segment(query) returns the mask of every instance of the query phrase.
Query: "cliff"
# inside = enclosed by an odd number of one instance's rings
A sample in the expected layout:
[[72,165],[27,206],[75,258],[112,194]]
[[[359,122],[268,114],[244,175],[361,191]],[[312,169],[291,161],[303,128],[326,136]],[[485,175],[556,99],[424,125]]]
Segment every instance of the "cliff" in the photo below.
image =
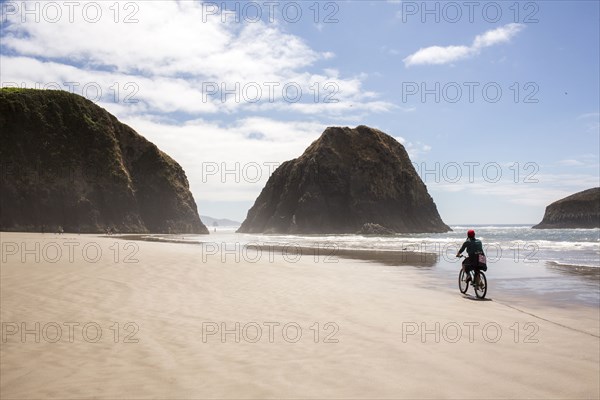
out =
[[440,218],[435,204],[414,168],[404,147],[392,137],[378,130],[363,126],[355,128],[328,127],[317,140],[311,144],[299,158],[284,163],[273,173],[238,231],[248,233],[283,233],[290,234],[357,233],[367,224],[375,224],[394,232],[443,232],[451,230]]
[[532,227],[535,229],[564,229],[587,228],[600,228],[600,187],[583,191],[564,198],[553,203],[546,207],[545,214],[541,223]]
[[57,230],[59,226],[68,232],[104,232],[108,227],[120,232],[181,233],[209,233],[201,221],[184,172],[180,165],[150,142],[103,109],[84,98],[67,92],[24,89],[0,89],[0,155],[2,167],[0,194],[0,230],[11,231]]

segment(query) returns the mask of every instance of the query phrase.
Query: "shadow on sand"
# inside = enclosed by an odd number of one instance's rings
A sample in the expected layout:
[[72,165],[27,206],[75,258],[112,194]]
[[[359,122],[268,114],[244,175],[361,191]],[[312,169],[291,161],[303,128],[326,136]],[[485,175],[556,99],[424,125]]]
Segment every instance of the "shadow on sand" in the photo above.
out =
[[493,301],[493,299],[487,297],[482,299],[478,298],[475,296],[468,294],[462,294],[463,298],[472,301]]

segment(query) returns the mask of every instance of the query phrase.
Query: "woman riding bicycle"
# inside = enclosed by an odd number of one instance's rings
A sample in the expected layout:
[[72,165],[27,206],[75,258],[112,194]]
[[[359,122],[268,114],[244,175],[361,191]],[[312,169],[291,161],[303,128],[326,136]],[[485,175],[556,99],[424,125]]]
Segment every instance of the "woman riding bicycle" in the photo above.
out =
[[[468,238],[463,244],[455,257],[460,257],[463,251],[466,249],[468,256],[462,263],[462,267],[468,274],[471,270],[475,270],[476,274],[475,275],[476,285],[478,284],[479,276],[479,271],[480,267],[479,262],[479,255],[484,255],[482,242],[478,239],[475,238],[475,231],[471,229],[467,233]],[[466,280],[467,282],[471,280],[469,273]]]

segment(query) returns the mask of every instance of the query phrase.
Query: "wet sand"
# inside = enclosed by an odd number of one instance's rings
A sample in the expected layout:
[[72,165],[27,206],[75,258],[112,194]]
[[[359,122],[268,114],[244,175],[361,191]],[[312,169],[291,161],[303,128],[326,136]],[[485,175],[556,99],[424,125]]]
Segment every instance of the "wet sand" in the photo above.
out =
[[236,256],[235,252],[208,254],[201,245],[133,241],[109,237],[1,233],[2,249],[0,311],[2,325],[0,398],[490,398],[598,398],[600,394],[600,318],[598,308],[567,302],[560,307],[525,295],[519,298],[492,293],[488,302],[459,294],[455,283],[434,268],[402,266],[338,257],[329,258],[306,255],[292,259],[277,252]]

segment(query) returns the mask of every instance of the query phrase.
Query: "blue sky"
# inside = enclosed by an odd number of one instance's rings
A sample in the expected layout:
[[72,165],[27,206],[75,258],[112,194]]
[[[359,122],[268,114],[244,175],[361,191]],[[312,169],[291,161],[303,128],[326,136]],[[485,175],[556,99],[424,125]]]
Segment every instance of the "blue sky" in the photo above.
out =
[[[600,14],[598,1],[475,2],[471,11],[464,2],[427,2],[428,10],[439,8],[439,15],[424,13],[423,2],[376,1],[324,2],[224,3],[229,10],[239,10],[222,22],[221,3],[158,1],[109,3],[88,2],[70,11],[62,1],[55,10],[30,2],[28,15],[23,13],[21,2],[2,2],[1,85],[48,86],[52,83],[94,100],[175,158],[185,169],[201,214],[242,220],[276,164],[298,156],[329,125],[370,125],[392,135],[405,145],[446,223],[538,223],[546,205],[569,194],[599,185],[600,124],[599,119],[599,26]],[[238,102],[231,93],[222,101],[220,86],[234,90],[239,85]],[[298,87],[303,91],[298,102],[291,102]],[[255,20],[256,9],[262,12],[262,21]],[[292,23],[297,8],[303,13]],[[328,94],[338,102],[325,102]],[[256,101],[259,87],[263,96]]]

